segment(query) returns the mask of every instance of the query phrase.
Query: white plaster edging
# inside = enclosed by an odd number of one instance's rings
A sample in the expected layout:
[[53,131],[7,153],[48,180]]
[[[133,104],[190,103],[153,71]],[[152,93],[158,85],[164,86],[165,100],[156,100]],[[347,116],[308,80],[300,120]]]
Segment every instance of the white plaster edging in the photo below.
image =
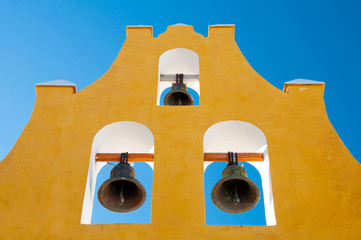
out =
[[[205,134],[203,143],[204,153],[209,152],[226,152],[230,151],[237,152],[258,152],[264,154],[264,161],[260,162],[247,162],[256,168],[260,174],[262,183],[263,193],[263,197],[265,208],[266,225],[269,226],[276,225],[276,221],[272,189],[272,184],[270,172],[270,165],[268,153],[267,141],[263,132],[253,124],[247,122],[236,120],[226,121],[217,123],[208,128]],[[206,169],[212,162],[204,162],[204,173]]]
[[283,83],[286,84],[325,84],[325,82],[311,80],[305,79],[296,79]]
[[[96,153],[117,153],[124,152],[147,153],[154,153],[154,138],[152,132],[145,126],[137,122],[125,121],[117,122],[107,125],[98,131],[93,140],[91,152],[86,186],[84,195],[82,211],[80,223],[83,224],[91,224],[91,221],[97,176],[99,172],[106,163],[102,162],[96,162],[95,159]],[[154,163],[148,163],[153,169]]]
[[[191,50],[183,48],[174,48],[176,49],[171,49],[165,52],[161,55],[159,59],[158,76],[158,85],[156,105],[160,105],[160,97],[163,91],[167,88],[172,86],[172,82],[166,82],[160,81],[160,76],[163,74],[174,74],[180,73],[194,75],[199,75],[199,57],[197,53]],[[199,79],[191,81],[185,81],[187,88],[191,88],[197,92],[200,97],[200,86]]]

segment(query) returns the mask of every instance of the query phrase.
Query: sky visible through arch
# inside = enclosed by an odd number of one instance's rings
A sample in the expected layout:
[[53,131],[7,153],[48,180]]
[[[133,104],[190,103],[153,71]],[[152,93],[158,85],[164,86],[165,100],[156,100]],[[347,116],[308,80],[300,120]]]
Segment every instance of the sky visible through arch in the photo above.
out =
[[359,95],[361,58],[361,26],[360,1],[271,1],[153,1],[36,1],[2,0],[0,4],[0,80],[2,85],[1,104],[2,115],[0,127],[0,159],[4,158],[12,148],[31,116],[35,99],[35,83],[59,79],[65,79],[76,84],[79,91],[94,82],[106,72],[116,57],[124,41],[126,25],[153,25],[154,38],[165,31],[167,26],[181,22],[194,26],[195,32],[208,36],[208,25],[217,24],[235,24],[235,38],[239,47],[251,65],[259,74],[276,87],[282,90],[284,82],[298,78],[302,78],[325,82],[325,101],[329,119],[346,146],[357,160],[361,161],[360,141],[358,137],[361,133],[360,118],[361,95]]

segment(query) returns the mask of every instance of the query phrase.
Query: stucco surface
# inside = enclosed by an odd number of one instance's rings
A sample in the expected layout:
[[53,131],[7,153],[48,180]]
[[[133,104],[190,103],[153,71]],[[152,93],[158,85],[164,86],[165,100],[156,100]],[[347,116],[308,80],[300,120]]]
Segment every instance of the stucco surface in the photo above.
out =
[[[191,26],[170,26],[167,31],[156,38],[152,37],[151,27],[128,27],[126,40],[118,56],[108,71],[98,80],[88,87],[76,93],[73,86],[36,86],[37,96],[32,117],[12,150],[0,164],[0,239],[210,239],[361,239],[361,210],[360,165],[351,155],[328,120],[323,98],[324,84],[311,85],[294,84],[286,86],[284,92],[271,85],[253,70],[241,53],[234,39],[234,26],[211,26],[208,38],[196,33]],[[215,123],[228,120],[239,120],[252,123],[264,132],[268,143],[275,210],[277,226],[224,226],[204,225],[203,140],[205,131]],[[120,121],[134,121],[145,125],[152,131],[155,141],[155,152],[151,224],[126,224],[82,225],[80,221],[92,141],[96,133],[105,125]],[[200,67],[200,106],[156,106],[159,56],[172,48],[186,48],[194,51],[199,55]]]

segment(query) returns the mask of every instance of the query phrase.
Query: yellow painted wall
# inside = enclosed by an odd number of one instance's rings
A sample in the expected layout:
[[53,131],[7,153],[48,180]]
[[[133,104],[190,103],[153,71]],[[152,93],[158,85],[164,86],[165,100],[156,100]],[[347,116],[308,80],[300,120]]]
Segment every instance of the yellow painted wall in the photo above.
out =
[[[361,191],[360,184],[361,167],[344,145],[328,120],[323,98],[324,85],[285,85],[285,92],[276,89],[253,70],[239,50],[234,38],[234,26],[211,26],[208,38],[194,32],[192,26],[170,26],[166,32],[153,39],[151,27],[128,27],[126,41],[114,63],[102,77],[90,86],[76,93],[72,86],[37,86],[37,95],[33,115],[13,149],[0,164],[0,239],[258,239],[361,239]],[[205,131],[213,124],[227,120],[239,120],[252,123],[265,132],[268,143],[277,226],[217,226],[204,224],[203,139]],[[155,167],[153,183],[152,217],[151,224],[126,224],[82,225],[80,220],[92,142],[95,134],[104,126],[117,121],[134,121],[145,125],[152,131],[155,139]],[[156,106],[159,56],[172,48],[187,48],[199,54],[201,96],[199,106]]]

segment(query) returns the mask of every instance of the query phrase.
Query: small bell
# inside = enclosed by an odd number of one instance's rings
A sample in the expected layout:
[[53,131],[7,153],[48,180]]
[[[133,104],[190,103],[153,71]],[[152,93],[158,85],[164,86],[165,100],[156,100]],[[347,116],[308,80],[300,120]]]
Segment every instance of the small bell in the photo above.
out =
[[166,105],[193,105],[194,101],[191,95],[187,90],[187,86],[183,83],[183,74],[176,74],[176,83],[172,85],[171,91],[167,93],[163,101],[165,106]]

